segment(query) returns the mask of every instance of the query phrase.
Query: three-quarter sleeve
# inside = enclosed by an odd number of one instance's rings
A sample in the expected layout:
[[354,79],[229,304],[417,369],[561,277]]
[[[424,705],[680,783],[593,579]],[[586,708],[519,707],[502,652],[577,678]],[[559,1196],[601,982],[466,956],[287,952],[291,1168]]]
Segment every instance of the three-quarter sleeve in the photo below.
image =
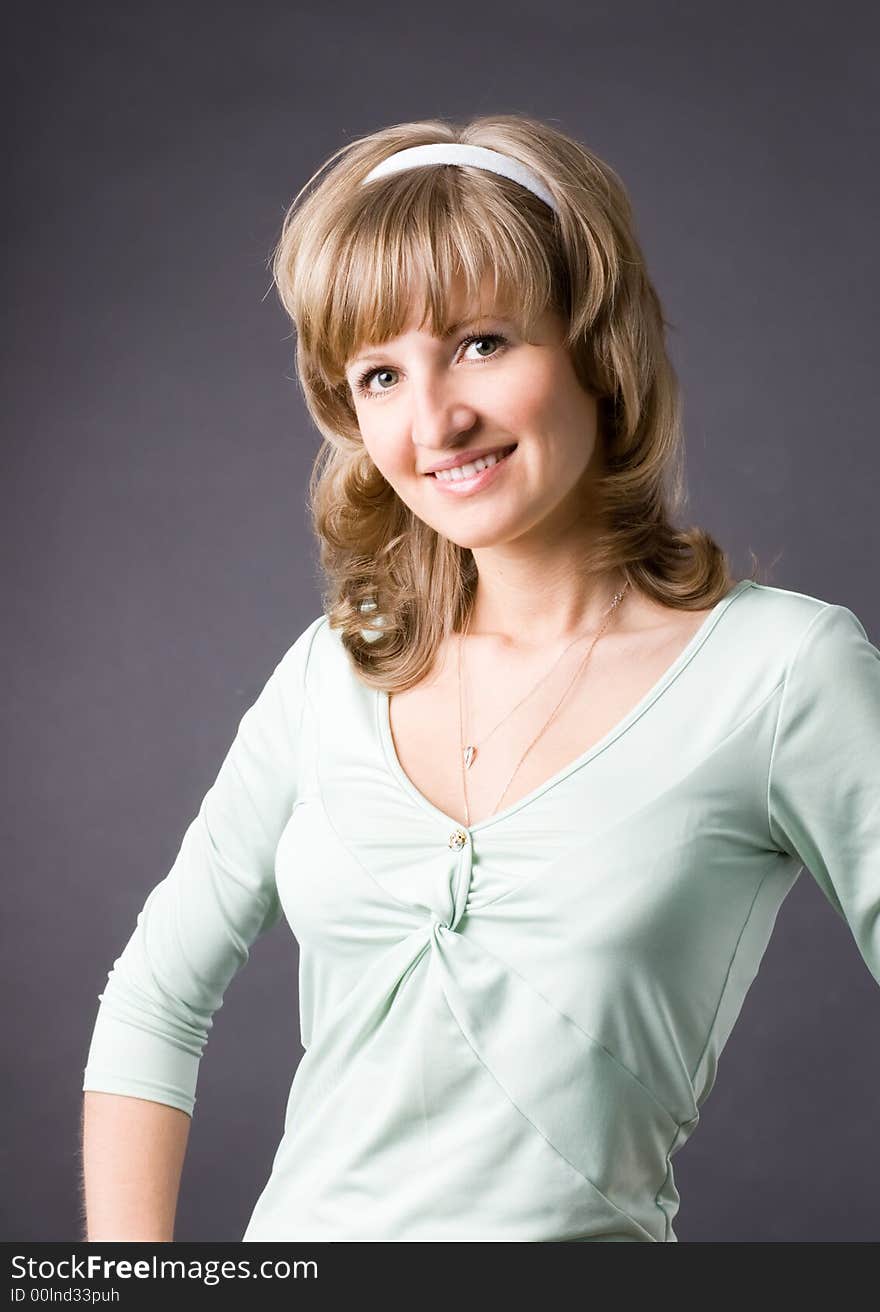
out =
[[811,621],[789,666],[783,688],[768,779],[768,806],[771,838],[778,847],[802,862],[835,910],[849,926],[859,950],[874,978],[880,983],[880,652],[870,641],[859,619],[845,606],[826,604]]
[[134,1096],[171,1105],[193,1115],[199,1062],[216,1012],[231,978],[247,960],[252,942],[282,918],[274,871],[277,844],[294,804],[298,780],[300,727],[305,705],[305,675],[308,653],[320,617],[299,636],[278,663],[257,698],[240,720],[237,732],[218,773],[186,831],[170,871],[149,893],[131,936],[108,975],[94,1025],[82,1089]]

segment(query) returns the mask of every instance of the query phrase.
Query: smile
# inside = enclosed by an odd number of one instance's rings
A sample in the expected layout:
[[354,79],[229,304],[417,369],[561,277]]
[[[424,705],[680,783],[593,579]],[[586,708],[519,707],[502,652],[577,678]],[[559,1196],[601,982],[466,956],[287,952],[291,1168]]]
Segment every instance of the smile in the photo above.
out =
[[470,463],[450,469],[437,471],[429,475],[442,491],[460,495],[480,490],[496,479],[500,470],[505,466],[516,447],[516,443]]

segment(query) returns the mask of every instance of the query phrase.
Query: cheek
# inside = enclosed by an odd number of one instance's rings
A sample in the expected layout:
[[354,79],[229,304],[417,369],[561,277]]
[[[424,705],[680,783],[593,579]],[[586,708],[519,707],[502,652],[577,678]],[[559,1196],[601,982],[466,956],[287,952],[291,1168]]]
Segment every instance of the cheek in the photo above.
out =
[[545,411],[547,428],[555,434],[560,460],[566,465],[581,464],[589,460],[597,438],[598,410],[595,398],[587,393],[571,379],[565,378],[554,392],[546,398]]
[[554,434],[571,421],[572,389],[570,378],[555,360],[536,361],[531,368],[519,371],[517,376],[508,380],[498,396],[498,418],[503,417],[504,427],[526,433]]
[[394,449],[393,444],[388,441],[387,430],[383,432],[382,427],[367,417],[360,416],[359,427],[362,441],[367,454],[372,462],[386,478],[392,470],[394,463],[393,453]]
[[391,439],[386,431],[381,434],[371,432],[362,425],[361,434],[365,449],[371,461],[390,485],[399,493],[406,488],[411,489],[414,457],[412,447]]

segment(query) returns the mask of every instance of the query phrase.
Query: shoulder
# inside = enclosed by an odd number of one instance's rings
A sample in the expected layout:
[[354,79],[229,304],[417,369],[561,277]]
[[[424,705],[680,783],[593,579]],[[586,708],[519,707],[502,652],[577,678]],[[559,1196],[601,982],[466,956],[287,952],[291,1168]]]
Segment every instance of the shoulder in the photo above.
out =
[[329,712],[334,716],[343,716],[353,710],[353,703],[362,701],[368,688],[357,676],[352,659],[343,642],[341,629],[332,627],[329,615],[322,612],[310,621],[283,655],[275,671],[285,691],[297,695],[315,711]]
[[847,606],[806,593],[747,580],[747,585],[739,595],[731,616],[741,621],[752,640],[775,652],[787,670],[800,657],[814,650],[826,656],[852,645],[853,641],[869,642],[866,629],[859,617]]
[[300,695],[307,690],[314,651],[319,644],[324,631],[329,628],[328,617],[323,612],[311,620],[296,636],[284,650],[271,675],[270,682],[279,687],[284,694],[292,697]]
[[778,706],[778,731],[781,736],[793,730],[821,730],[821,737],[830,738],[851,730],[853,715],[858,715],[866,731],[869,725],[876,745],[880,731],[880,655],[859,615],[845,605],[799,592],[754,583],[748,591],[750,611],[745,632],[749,642],[766,656],[768,666],[772,666],[781,697]]

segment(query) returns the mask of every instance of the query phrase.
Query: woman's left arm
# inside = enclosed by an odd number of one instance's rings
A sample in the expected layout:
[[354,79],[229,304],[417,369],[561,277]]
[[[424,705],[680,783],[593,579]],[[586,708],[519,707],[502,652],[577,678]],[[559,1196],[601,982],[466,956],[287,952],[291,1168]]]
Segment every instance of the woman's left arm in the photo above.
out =
[[832,906],[848,925],[863,958],[875,979],[880,983],[880,652],[870,641],[859,619],[847,607],[827,602],[810,623],[789,666],[782,695],[768,778],[768,812],[771,836],[779,848],[797,858],[807,868]]

